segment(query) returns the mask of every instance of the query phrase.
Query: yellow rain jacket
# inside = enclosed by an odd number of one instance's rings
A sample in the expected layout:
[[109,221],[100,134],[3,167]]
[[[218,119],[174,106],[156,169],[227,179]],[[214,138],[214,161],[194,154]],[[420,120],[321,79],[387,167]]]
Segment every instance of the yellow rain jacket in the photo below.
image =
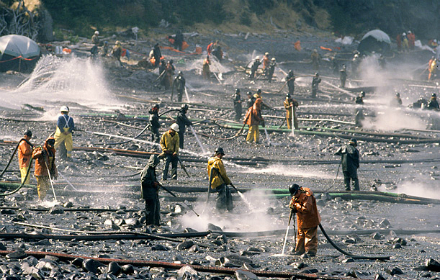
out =
[[175,153],[177,154],[179,150],[179,136],[177,131],[173,137],[167,130],[162,136],[160,141],[160,145],[162,149],[163,153],[170,154]]
[[[209,159],[207,169],[208,175],[211,180],[211,189],[215,189],[221,185],[226,183],[226,185],[231,184],[231,182],[226,173],[223,163],[221,159],[215,156]],[[213,172],[211,177],[211,172],[212,168],[214,168],[218,170],[219,171],[213,170],[212,172]],[[222,176],[219,176],[219,172],[220,174]]]

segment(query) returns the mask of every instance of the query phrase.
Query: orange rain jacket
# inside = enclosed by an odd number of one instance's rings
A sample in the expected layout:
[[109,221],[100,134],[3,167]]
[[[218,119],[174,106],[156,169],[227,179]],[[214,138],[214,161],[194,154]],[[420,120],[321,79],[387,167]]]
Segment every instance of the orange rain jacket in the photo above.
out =
[[298,198],[292,196],[289,206],[291,209],[295,209],[297,212],[297,218],[298,228],[312,228],[317,226],[321,223],[321,218],[317,209],[316,200],[313,195],[313,192],[309,188],[301,187],[300,190],[300,194]]

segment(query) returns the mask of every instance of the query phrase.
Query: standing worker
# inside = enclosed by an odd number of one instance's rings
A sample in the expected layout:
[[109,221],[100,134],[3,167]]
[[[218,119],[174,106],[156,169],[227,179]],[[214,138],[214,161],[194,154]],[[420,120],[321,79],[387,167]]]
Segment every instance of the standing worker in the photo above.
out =
[[180,51],[182,51],[182,45],[184,41],[184,37],[182,31],[180,30],[178,30],[175,36],[174,43],[174,47]]
[[261,98],[257,98],[252,106],[248,110],[245,117],[244,124],[246,124],[249,126],[249,130],[246,138],[246,142],[249,143],[255,142],[257,145],[259,142],[259,124],[261,123],[263,127],[265,127],[264,120],[261,115],[261,106],[262,100]]
[[176,121],[179,127],[179,132],[178,130],[179,138],[179,146],[182,150],[184,147],[184,135],[186,130],[186,126],[192,126],[192,122],[187,118],[186,114],[188,110],[188,105],[186,104],[182,104],[181,108],[178,113]]
[[317,93],[319,89],[319,83],[321,83],[321,78],[319,78],[319,73],[315,73],[315,75],[312,80],[312,93],[311,97],[314,98],[315,98]]
[[250,79],[254,79],[259,66],[261,64],[260,59],[260,58],[261,57],[257,56],[251,67],[251,70]]
[[295,78],[294,73],[291,69],[285,79],[288,87],[288,91],[290,95],[292,95],[294,94],[295,84]]
[[270,83],[272,82],[273,75],[275,70],[276,64],[276,59],[273,57],[271,60],[267,73],[268,77],[269,84]]
[[147,226],[151,225],[160,226],[160,205],[158,193],[159,189],[159,183],[156,176],[156,167],[160,161],[157,155],[151,155],[147,164],[141,173],[141,197],[145,200],[146,222]]
[[67,151],[67,160],[71,160],[73,145],[73,140],[72,135],[74,128],[75,130],[74,122],[73,118],[68,115],[69,111],[68,106],[62,106],[60,109],[61,114],[58,118],[56,131],[54,136],[55,140],[55,144],[54,148],[57,149],[60,144],[64,141],[64,144]]
[[346,67],[344,63],[342,66],[342,69],[340,71],[340,80],[341,84],[340,85],[341,88],[345,88],[345,85],[347,76]]
[[353,182],[353,187],[354,191],[359,191],[359,183],[358,179],[357,170],[359,167],[359,159],[360,157],[359,152],[356,147],[357,145],[357,139],[353,138],[349,140],[349,144],[339,148],[335,154],[341,156],[341,161],[342,169],[344,177],[345,189],[346,191],[350,191],[350,178]]
[[172,85],[173,78],[172,80],[172,78],[174,74],[175,68],[173,64],[173,60],[169,60],[167,64],[166,64],[164,76],[164,80],[165,90],[168,90]]
[[160,143],[163,152],[159,156],[159,158],[166,158],[166,161],[164,165],[163,172],[163,180],[167,180],[168,174],[169,164],[172,163],[172,172],[171,170],[172,179],[177,180],[177,166],[178,162],[179,140],[179,136],[177,132],[179,132],[179,125],[175,123],[171,125],[169,130],[162,135]]
[[319,70],[320,62],[320,56],[317,50],[315,49],[314,49],[311,55],[312,65],[314,70],[317,71]]
[[184,90],[185,90],[185,86],[186,82],[184,77],[182,71],[179,71],[177,76],[176,77],[173,82],[173,88],[175,85],[178,95],[178,102],[182,102],[182,98]]
[[115,45],[112,50],[112,54],[114,58],[115,57],[120,63],[121,61],[121,59],[120,58],[122,54],[122,47],[120,41],[116,41],[115,44]]
[[98,47],[100,43],[99,36],[98,38],[99,32],[100,31],[95,31],[94,34],[91,39],[92,40],[92,44],[94,45],[91,50],[91,53],[93,57],[97,55],[98,55]]
[[247,94],[247,110],[252,107],[255,101],[255,99],[252,94],[252,92],[248,91]]
[[270,62],[269,54],[270,53],[266,52],[263,57],[263,63],[262,61],[263,66],[262,67],[263,71],[267,76],[267,72]]
[[158,67],[160,63],[162,55],[161,52],[159,45],[159,43],[157,43],[154,45],[153,52],[154,62],[153,66],[156,67]]
[[152,131],[151,141],[157,143],[161,142],[160,141],[160,138],[159,129],[161,125],[160,126],[159,119],[159,104],[155,104],[149,112],[150,114],[149,118],[150,128],[151,133]]
[[434,92],[431,96],[431,98],[428,103],[426,108],[429,110],[437,110],[437,112],[440,108],[439,109],[439,104],[436,98],[436,94]]
[[209,179],[209,191],[214,190],[218,193],[216,204],[216,209],[221,212],[226,210],[231,211],[233,210],[233,205],[231,192],[228,186],[231,182],[226,173],[224,165],[222,159],[225,154],[221,146],[215,150],[215,155],[208,160],[208,164],[207,168]]
[[289,191],[292,196],[289,206],[294,215],[296,212],[298,225],[297,236],[297,240],[295,247],[294,255],[302,255],[303,258],[307,258],[316,256],[318,245],[317,229],[321,221],[321,218],[318,211],[315,198],[312,191],[308,188],[302,187],[296,184],[289,187]]
[[400,96],[400,93],[397,92],[395,95],[395,97],[391,100],[390,105],[390,106],[394,107],[398,107],[402,106],[402,100]]
[[437,60],[434,56],[429,60],[428,65],[428,70],[429,74],[428,77],[428,81],[430,81],[432,76],[433,78],[436,74],[437,66]]
[[210,79],[210,61],[209,54],[203,62],[202,71],[202,75],[203,79],[208,80]]
[[32,137],[32,132],[28,129],[24,134],[23,138],[20,141],[18,148],[18,155],[19,165],[21,176],[21,182],[25,184],[29,184],[30,180],[30,173],[26,178],[28,171],[31,167],[30,164],[30,160],[32,156],[33,149],[33,145],[29,142]]
[[37,189],[39,200],[42,201],[45,199],[47,191],[50,186],[50,180],[55,179],[56,181],[58,175],[57,170],[55,163],[55,150],[54,146],[55,144],[55,140],[53,137],[49,137],[44,143],[42,147],[41,146],[34,149],[32,154],[32,158],[35,159],[35,167],[34,174],[36,178],[37,182]]
[[233,97],[233,102],[235,113],[235,121],[239,122],[241,118],[242,114],[242,104],[240,92],[240,89],[237,88]]
[[294,124],[294,128],[297,129],[298,129],[298,122],[296,114],[296,109],[298,106],[299,105],[297,101],[292,98],[290,94],[288,94],[286,95],[286,99],[284,102],[284,106],[286,110],[286,120],[288,129],[291,129],[292,121],[292,116],[293,118]]

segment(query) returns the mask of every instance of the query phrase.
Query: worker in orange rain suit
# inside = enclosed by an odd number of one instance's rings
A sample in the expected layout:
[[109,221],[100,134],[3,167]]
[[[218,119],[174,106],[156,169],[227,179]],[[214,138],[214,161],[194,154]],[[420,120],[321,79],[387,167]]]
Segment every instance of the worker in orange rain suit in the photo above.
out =
[[29,184],[30,180],[30,175],[26,176],[28,172],[28,171],[31,167],[30,164],[30,160],[32,156],[33,146],[30,142],[30,140],[32,137],[32,132],[28,129],[24,134],[23,138],[20,141],[18,148],[18,155],[19,165],[21,176],[21,182],[25,184]]
[[255,101],[252,107],[249,108],[246,114],[244,122],[245,124],[249,125],[249,130],[247,135],[246,140],[247,143],[251,143],[254,141],[255,143],[259,143],[259,124],[261,123],[264,128],[265,124],[264,126],[264,120],[261,115],[261,108],[262,100],[259,96]]
[[51,179],[57,179],[58,174],[57,169],[55,163],[55,150],[54,146],[55,144],[55,140],[53,137],[49,137],[44,143],[44,145],[39,147],[35,148],[32,154],[32,158],[36,160],[35,163],[35,169],[34,174],[37,180],[37,188],[39,200],[42,201],[46,196],[47,191],[49,188]]
[[61,115],[58,117],[56,131],[54,136],[55,142],[54,148],[57,149],[60,144],[64,141],[64,143],[67,153],[67,160],[71,160],[73,146],[73,142],[72,133],[75,128],[73,118],[68,115],[69,111],[68,106],[62,106],[60,109]]
[[428,77],[428,81],[432,79],[430,78],[434,75],[435,75],[437,68],[437,60],[434,56],[429,60],[428,65],[428,69],[429,73]]
[[221,213],[225,210],[232,211],[233,207],[232,197],[230,189],[227,185],[231,185],[231,181],[227,176],[225,168],[223,164],[222,159],[225,154],[222,147],[220,147],[215,150],[215,153],[213,157],[209,158],[208,163],[207,169],[210,182],[209,191],[215,190],[218,194],[216,202],[216,207]]
[[263,57],[262,66],[263,71],[267,76],[267,71],[270,64],[270,61],[269,54],[270,53],[266,52]]
[[289,206],[292,212],[297,214],[297,221],[298,227],[297,236],[297,240],[294,255],[302,255],[303,258],[314,257],[317,252],[318,243],[317,230],[318,226],[321,222],[321,218],[318,211],[315,198],[312,191],[308,188],[302,187],[296,184],[289,187],[289,191],[292,196]]
[[287,94],[284,103],[284,107],[286,110],[286,120],[288,129],[291,129],[292,119],[293,116],[294,126],[295,127],[293,128],[298,129],[298,122],[296,114],[296,109],[298,106],[299,105],[297,101],[292,98],[290,94]]

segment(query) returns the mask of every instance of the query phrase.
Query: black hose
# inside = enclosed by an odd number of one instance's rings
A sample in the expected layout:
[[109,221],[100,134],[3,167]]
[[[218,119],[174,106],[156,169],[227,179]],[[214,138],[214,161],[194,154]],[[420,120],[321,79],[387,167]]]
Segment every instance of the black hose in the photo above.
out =
[[348,256],[354,259],[361,259],[384,260],[388,260],[391,258],[388,256],[375,256],[371,257],[365,256],[360,256],[354,255],[343,250],[334,243],[327,234],[321,224],[319,224],[319,227],[326,238],[331,245],[337,250],[343,254]]
[[[132,138],[136,139],[148,129],[151,125],[152,124],[147,124],[142,131]],[[127,141],[120,142],[114,143],[105,143],[105,145],[116,145],[128,143],[133,141],[134,140],[129,140]],[[172,109],[167,111],[166,111],[159,115],[159,117],[160,117],[165,114],[169,112],[175,111],[179,111],[180,110]]]
[[24,139],[21,139],[18,143],[16,147],[15,148],[14,152],[13,152],[11,157],[8,163],[0,175],[0,177],[2,177],[8,168],[12,161],[16,153],[21,142],[22,141],[24,141]]
[[0,197],[3,197],[11,195],[17,192],[24,186],[26,181],[29,176],[30,170],[31,170],[32,162],[33,161],[32,156],[29,163],[29,167],[28,169],[25,177],[23,181],[18,188],[11,192],[5,193],[0,194]]

